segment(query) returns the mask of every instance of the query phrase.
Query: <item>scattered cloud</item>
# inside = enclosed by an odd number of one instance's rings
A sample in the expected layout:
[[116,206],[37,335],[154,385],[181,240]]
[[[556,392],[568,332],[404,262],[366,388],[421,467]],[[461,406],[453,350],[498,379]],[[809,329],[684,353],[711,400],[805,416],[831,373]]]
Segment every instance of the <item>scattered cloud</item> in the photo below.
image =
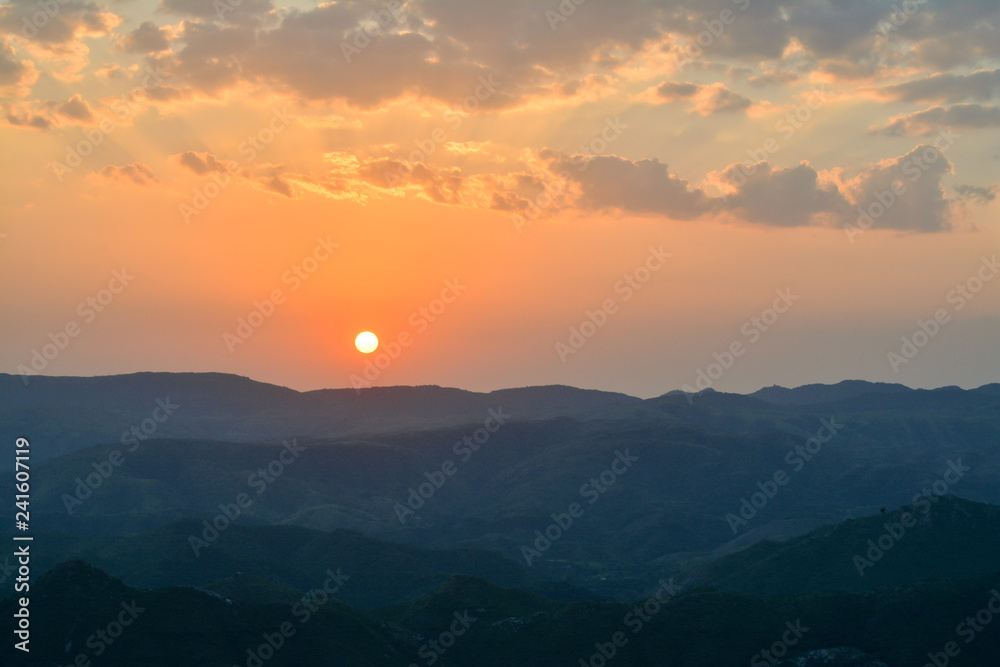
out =
[[928,77],[883,87],[877,90],[883,96],[892,100],[910,102],[930,102],[951,103],[969,99],[980,101],[986,101],[1000,95],[1000,69],[993,70],[980,70],[967,75],[947,73],[936,74]]
[[735,192],[724,199],[724,208],[741,220],[755,224],[789,227],[810,225],[819,220],[829,220],[836,216],[844,216],[850,209],[850,204],[834,183],[821,184],[818,172],[806,163],[787,169],[776,168],[766,161],[747,166],[739,162],[723,170],[722,177],[732,184],[739,183]]
[[1000,185],[996,184],[986,187],[967,185],[957,185],[953,188],[963,200],[967,200],[980,205],[985,205],[995,200],[998,192],[1000,189]]
[[925,136],[933,134],[943,127],[977,129],[993,127],[1000,127],[1000,107],[973,103],[965,103],[946,107],[934,107],[926,110],[894,117],[887,125],[872,128],[872,133],[890,136]]
[[196,174],[201,175],[212,172],[224,172],[228,171],[225,164],[215,156],[209,153],[197,153],[192,151],[188,151],[178,156],[178,160],[180,164]]
[[670,103],[681,101],[687,101],[692,103],[692,110],[702,115],[709,115],[721,113],[744,111],[752,107],[753,101],[746,97],[727,88],[724,84],[718,83],[706,85],[688,82],[664,82],[655,89],[655,99]]
[[947,198],[941,177],[953,173],[953,165],[936,146],[924,144],[916,147],[905,155],[882,161],[843,185],[856,205],[865,210],[884,199],[893,202],[888,205],[882,204],[885,212],[876,219],[875,228],[928,232],[945,231],[952,228],[953,213],[951,200]]
[[73,96],[65,102],[55,107],[56,113],[64,117],[75,121],[86,122],[90,122],[94,120],[95,116],[89,104],[78,94]]
[[169,31],[159,27],[151,21],[143,21],[139,27],[126,34],[120,42],[121,48],[130,53],[154,53],[164,51],[169,48]]
[[138,162],[123,166],[107,165],[98,172],[100,176],[123,183],[142,185],[146,185],[156,181],[153,173],[150,168]]

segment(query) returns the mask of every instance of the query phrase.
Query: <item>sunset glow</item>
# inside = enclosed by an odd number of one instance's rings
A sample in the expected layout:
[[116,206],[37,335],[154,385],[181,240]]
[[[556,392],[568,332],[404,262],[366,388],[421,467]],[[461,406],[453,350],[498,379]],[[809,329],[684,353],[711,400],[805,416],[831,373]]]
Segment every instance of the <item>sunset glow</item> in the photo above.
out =
[[[733,392],[854,377],[924,386],[983,384],[999,371],[1000,281],[987,282],[958,309],[947,297],[989,264],[998,244],[1000,47],[995,3],[913,3],[910,13],[889,3],[639,2],[302,2],[193,3],[182,0],[87,5],[65,4],[43,25],[35,25],[36,3],[20,0],[2,6],[3,167],[0,203],[3,294],[3,371],[69,376],[154,370],[229,371],[301,389],[350,386],[365,366],[348,344],[363,323],[389,341],[410,340],[371,385],[436,384],[483,390],[526,384],[571,384],[651,396],[692,384],[737,341],[746,349],[712,387]],[[800,298],[753,342],[741,331],[786,288]],[[891,363],[940,308],[949,320],[911,361]],[[640,285],[622,283],[647,261],[651,248],[671,256]],[[135,276],[109,303],[89,307],[118,271]],[[79,330],[63,347],[52,340],[74,324]]]

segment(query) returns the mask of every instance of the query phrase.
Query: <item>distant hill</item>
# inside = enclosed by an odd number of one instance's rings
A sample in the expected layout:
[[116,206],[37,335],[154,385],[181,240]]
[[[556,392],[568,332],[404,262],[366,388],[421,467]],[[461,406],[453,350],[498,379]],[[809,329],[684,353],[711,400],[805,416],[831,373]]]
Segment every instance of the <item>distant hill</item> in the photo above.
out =
[[[982,577],[994,572],[1000,565],[1000,507],[947,496],[925,500],[892,511],[821,528],[802,536],[781,542],[762,541],[744,550],[708,564],[688,575],[688,583],[762,596],[786,596],[804,593],[843,591],[860,592],[911,584],[927,579],[953,579]],[[904,513],[911,515],[914,525],[908,527],[902,524]]]
[[748,395],[778,405],[802,405],[837,402],[849,398],[873,394],[907,394],[915,391],[901,384],[867,382],[854,380],[841,382],[833,385],[817,384],[806,385],[795,388],[784,388],[777,385],[761,389]]
[[[185,520],[200,523],[243,492],[253,499],[239,519],[244,526],[295,526],[321,531],[356,530],[369,537],[430,549],[490,551],[527,566],[522,549],[575,501],[586,511],[529,569],[534,577],[585,589],[604,599],[633,599],[661,576],[679,572],[684,563],[737,551],[763,539],[780,540],[901,505],[939,479],[957,459],[970,469],[947,492],[980,502],[1000,504],[1000,384],[965,390],[954,388],[839,394],[835,402],[778,405],[754,396],[707,392],[690,397],[675,392],[647,401],[559,387],[530,388],[482,394],[430,387],[300,393],[225,375],[153,374],[113,378],[55,379],[57,403],[0,408],[38,411],[37,430],[60,434],[32,436],[32,523],[38,530],[72,536],[80,550],[57,553],[98,555],[84,549],[88,540],[131,537]],[[85,446],[87,430],[103,428],[108,413],[135,417],[155,401],[138,395],[138,387],[167,390],[192,402],[185,420],[171,418],[133,452],[118,442]],[[250,484],[282,451],[281,439],[232,441],[227,436],[249,432],[348,428],[351,424],[362,431],[332,436],[295,436],[304,453],[263,489]],[[727,520],[780,471],[787,482],[741,526]],[[463,443],[497,406],[513,417],[474,450]],[[626,452],[636,460],[601,491],[592,483]],[[836,433],[807,458],[800,452],[816,433],[830,433],[824,424],[835,424]],[[454,573],[484,576],[481,571],[436,569],[416,595]],[[61,437],[74,451],[45,461],[39,452]],[[167,425],[185,430],[214,433],[223,439],[168,437]],[[222,567],[191,583],[202,585],[234,575]],[[0,506],[0,525],[11,526],[13,508]],[[74,431],[74,409],[94,418]],[[447,463],[455,473],[428,491]],[[0,486],[12,488],[11,473],[0,473]],[[43,377],[28,386],[44,395]],[[399,520],[409,501],[417,506]],[[413,499],[419,487],[428,497]]]
[[[492,552],[469,550],[429,550],[372,539],[353,531],[321,532],[294,526],[232,526],[196,555],[188,538],[202,535],[203,523],[185,520],[147,532],[115,540],[85,538],[48,534],[40,537],[47,547],[34,564],[40,570],[71,558],[82,558],[138,588],[162,588],[168,586],[196,586],[239,598],[257,596],[276,601],[292,592],[308,590],[329,569],[341,569],[350,576],[353,586],[344,589],[339,598],[356,607],[370,608],[418,598],[436,589],[455,574],[474,575],[504,586],[548,588],[522,565]],[[585,592],[577,590],[576,599],[588,596]]]
[[[236,376],[217,373],[148,373],[94,377],[60,377],[30,376],[26,386],[21,375],[0,374],[0,438],[7,442],[29,434],[36,444],[32,457],[39,462],[98,443],[119,442],[123,434],[153,416],[159,400],[178,406],[166,420],[156,424],[155,437],[198,438],[246,442],[257,442],[294,437],[328,437],[364,433],[381,433],[483,422],[491,409],[501,408],[517,420],[548,417],[567,411],[592,409],[615,404],[639,403],[640,399],[621,394],[561,386],[531,387],[479,393],[433,386],[335,389],[301,392]],[[0,469],[10,469],[10,462],[4,457]]]

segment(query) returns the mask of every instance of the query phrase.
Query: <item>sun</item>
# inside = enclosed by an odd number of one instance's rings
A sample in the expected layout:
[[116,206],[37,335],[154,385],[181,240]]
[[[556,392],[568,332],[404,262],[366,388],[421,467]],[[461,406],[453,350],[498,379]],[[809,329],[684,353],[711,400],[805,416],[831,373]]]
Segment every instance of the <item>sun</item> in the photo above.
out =
[[366,331],[357,335],[355,341],[355,345],[360,352],[367,354],[374,352],[377,348],[379,343],[377,336],[371,332]]

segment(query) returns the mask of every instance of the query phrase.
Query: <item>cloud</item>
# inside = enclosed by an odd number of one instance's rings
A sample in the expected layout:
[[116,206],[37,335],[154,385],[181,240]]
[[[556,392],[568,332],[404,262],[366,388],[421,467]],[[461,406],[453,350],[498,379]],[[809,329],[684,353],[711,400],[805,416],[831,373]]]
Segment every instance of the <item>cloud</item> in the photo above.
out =
[[106,35],[122,22],[120,18],[96,3],[83,0],[53,0],[54,10],[46,9],[36,0],[13,0],[7,4],[0,5],[0,27],[11,33],[16,33],[49,50],[56,51],[68,46],[85,36],[93,37]]
[[231,23],[237,23],[257,25],[263,22],[274,9],[271,0],[193,0],[160,0],[160,10],[163,12]]
[[120,182],[141,185],[146,185],[156,181],[156,180],[150,168],[138,162],[123,166],[107,165],[98,172],[103,177]]
[[892,136],[925,136],[933,134],[941,127],[951,127],[977,129],[992,127],[1000,127],[1000,107],[992,105],[983,105],[972,103],[965,103],[947,107],[935,107],[925,110],[895,117],[887,124],[881,127],[872,128],[871,133]]
[[[721,215],[731,221],[770,227],[836,227],[854,225],[866,211],[875,211],[873,227],[918,232],[948,231],[961,209],[957,200],[946,197],[941,177],[952,172],[952,164],[943,156],[950,143],[940,148],[922,144],[909,153],[865,167],[854,178],[844,180],[841,170],[819,171],[805,162],[784,169],[764,161],[753,164],[736,163],[708,176],[727,194],[716,198],[669,171],[668,165],[656,159],[630,160],[616,155],[572,155],[548,149],[522,152],[519,166],[505,173],[464,173],[458,168],[407,162],[394,157],[362,157],[345,151],[324,155],[329,168],[326,179],[318,182],[304,175],[291,179],[306,192],[364,203],[370,198],[418,196],[442,204],[524,215],[532,220],[559,215],[568,211],[589,212],[616,211],[626,214],[650,215],[673,220],[689,220]],[[964,198],[986,203],[995,192],[961,185],[956,191]],[[293,194],[286,178],[280,183],[260,182],[289,197]],[[945,142],[956,135],[941,135]]]
[[[944,175],[953,173],[953,165],[944,155],[945,148],[924,144],[897,158],[882,161],[844,185],[857,208],[868,212],[874,220],[874,228],[928,232],[945,231],[952,228],[953,209],[951,200],[947,198],[941,180]],[[873,215],[881,210],[881,214]]]
[[294,195],[293,191],[290,184],[279,176],[276,175],[266,180],[265,185],[268,189],[290,198]]
[[[409,0],[393,12],[383,0],[344,0],[311,7],[275,9],[270,0],[160,0],[161,11],[185,16],[170,52],[163,48],[165,36],[148,21],[126,37],[130,49],[160,49],[154,60],[171,73],[185,96],[202,94],[215,97],[238,86],[262,86],[310,100],[334,101],[369,109],[397,99],[414,98],[457,106],[476,92],[482,77],[502,82],[476,103],[476,111],[503,110],[543,99],[570,103],[581,96],[609,95],[640,62],[644,71],[669,71],[671,57],[690,58],[686,67],[733,69],[733,62],[759,71],[763,63],[773,62],[771,68],[747,79],[752,86],[788,86],[814,70],[845,78],[872,78],[888,72],[913,71],[916,47],[944,36],[958,41],[961,32],[993,20],[997,12],[953,10],[935,2],[927,3],[891,36],[908,44],[906,49],[880,35],[876,26],[894,11],[880,2],[812,0],[786,4],[745,0],[622,0],[612,3],[569,3],[572,13],[532,0],[500,2],[452,2]],[[748,109],[752,103],[740,93],[721,88],[695,110],[710,115]],[[692,84],[663,84],[660,99],[675,100],[690,94]],[[721,23],[721,12],[730,12],[732,21]],[[220,7],[234,7],[234,12],[221,12]]]
[[144,21],[135,29],[130,32],[120,41],[120,45],[126,52],[135,53],[154,53],[169,49],[169,34],[167,30],[159,27],[151,21]]
[[664,82],[655,89],[655,98],[670,103],[683,100],[693,102],[691,109],[702,115],[709,115],[721,113],[744,111],[750,108],[753,104],[752,100],[729,89],[720,83],[705,85],[688,82]]
[[8,114],[7,119],[8,123],[15,126],[23,127],[27,127],[35,129],[46,130],[52,127],[52,122],[44,116],[31,114],[20,115],[14,114]]
[[24,62],[17,59],[14,50],[8,45],[6,41],[0,42],[0,86],[9,86],[19,84],[28,72],[28,67]]
[[656,159],[643,159],[632,161],[616,156],[567,156],[544,151],[542,156],[550,160],[549,168],[554,173],[561,174],[578,185],[581,195],[576,203],[578,207],[591,210],[616,209],[626,212],[653,213],[679,219],[693,219],[710,211],[711,203],[704,191],[698,188],[691,188],[688,182],[670,173],[667,165]]
[[94,115],[88,103],[78,93],[65,102],[56,106],[55,109],[58,114],[70,119],[83,122],[89,122],[94,120]]
[[225,172],[229,171],[224,163],[210,153],[198,153],[191,151],[187,151],[179,156],[178,160],[180,164],[198,175],[203,175],[210,172]]
[[880,88],[878,92],[883,96],[897,101],[914,102],[937,102],[950,103],[969,99],[985,101],[1000,95],[1000,69],[993,70],[979,70],[967,75],[946,73]]
[[724,209],[745,221],[756,224],[788,227],[809,225],[819,220],[841,216],[850,210],[850,204],[834,183],[821,185],[818,172],[806,163],[787,169],[775,168],[766,161],[747,166],[739,162],[730,166],[721,173],[727,182],[736,187],[736,192],[724,198]]
[[959,195],[962,199],[971,201],[980,205],[985,205],[995,200],[998,192],[1000,189],[1000,185],[995,184],[988,187],[975,186],[969,185],[957,185],[953,188]]
[[763,72],[759,75],[750,76],[748,80],[751,86],[761,87],[794,83],[800,78],[799,74],[791,70],[772,69]]
[[436,168],[420,163],[409,163],[392,158],[379,158],[364,164],[359,171],[361,178],[378,187],[391,188],[408,185],[416,185],[432,200],[439,203],[462,204],[461,191],[465,182],[460,169],[454,168]]
[[25,97],[29,95],[31,88],[37,80],[39,75],[33,62],[29,60],[19,60],[16,53],[6,40],[0,40],[0,97]]
[[1000,22],[1000,4],[987,0],[975,2],[950,2],[946,0],[929,0],[922,8],[915,20],[909,21],[899,30],[900,35],[912,41],[912,54],[920,64],[938,70],[948,69],[996,59],[1000,54],[1000,41],[996,36],[997,27]]
[[718,83],[705,88],[711,92],[699,102],[694,109],[703,115],[743,111],[749,109],[753,104],[752,100],[726,88],[724,85]]
[[681,99],[686,99],[691,97],[698,93],[701,88],[699,84],[688,82],[678,83],[680,82],[663,82],[656,90],[658,96],[668,101],[675,101]]

